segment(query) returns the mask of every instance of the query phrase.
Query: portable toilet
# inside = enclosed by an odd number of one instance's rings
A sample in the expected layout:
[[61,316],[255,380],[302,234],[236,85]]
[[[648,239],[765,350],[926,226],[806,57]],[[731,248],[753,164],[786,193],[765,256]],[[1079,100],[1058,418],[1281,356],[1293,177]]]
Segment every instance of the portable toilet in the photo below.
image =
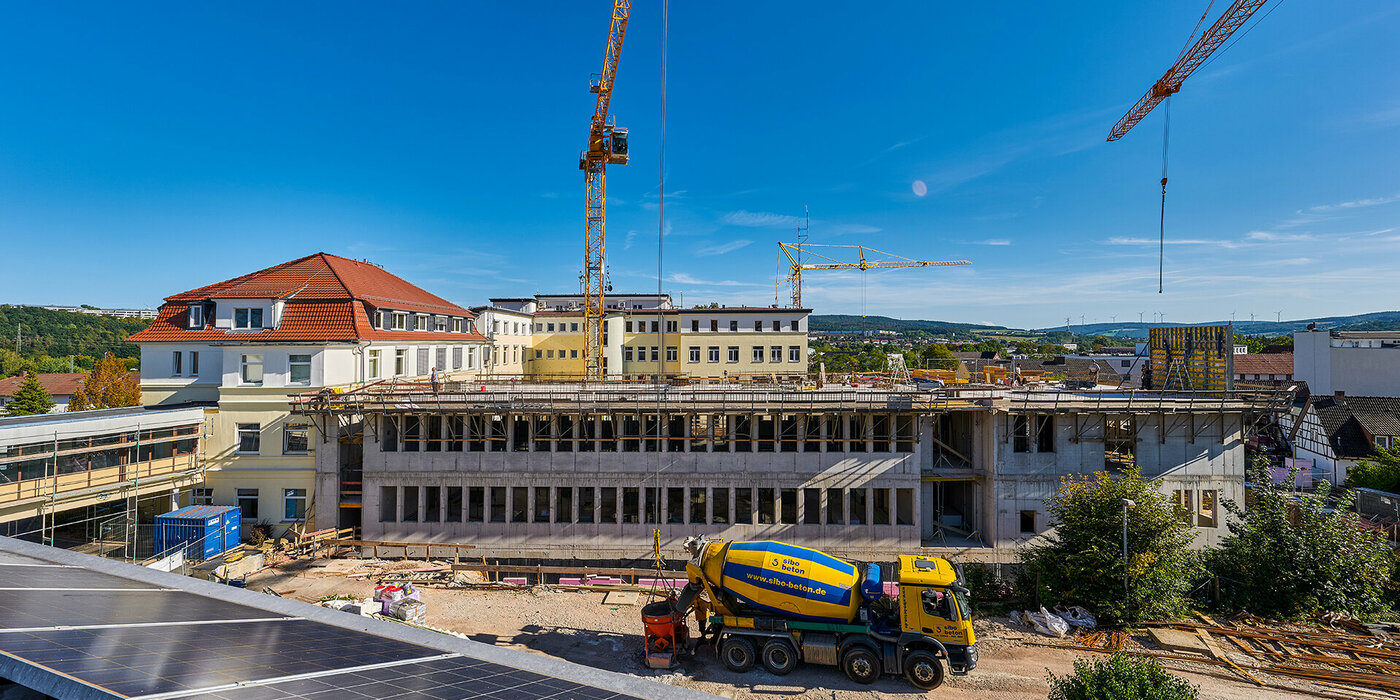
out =
[[156,517],[155,548],[158,555],[164,556],[183,546],[186,559],[198,561],[219,555],[238,545],[241,508],[234,506],[195,505],[179,509]]

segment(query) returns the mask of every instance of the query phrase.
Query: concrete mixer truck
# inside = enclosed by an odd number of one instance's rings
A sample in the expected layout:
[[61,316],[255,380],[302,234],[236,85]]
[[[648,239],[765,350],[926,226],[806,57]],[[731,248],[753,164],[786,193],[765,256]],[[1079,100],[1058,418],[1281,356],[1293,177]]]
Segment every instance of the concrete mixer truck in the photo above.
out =
[[713,644],[721,661],[733,672],[747,672],[757,663],[778,676],[790,673],[802,662],[840,667],[851,680],[868,685],[885,673],[901,675],[921,690],[936,688],[944,679],[944,666],[956,673],[966,673],[977,665],[977,653],[967,594],[950,562],[938,557],[899,555],[892,584],[879,564],[849,562],[812,549],[769,541],[727,542],[701,536],[686,540],[688,584],[671,606],[682,626],[687,612],[693,609],[701,631],[701,641]]

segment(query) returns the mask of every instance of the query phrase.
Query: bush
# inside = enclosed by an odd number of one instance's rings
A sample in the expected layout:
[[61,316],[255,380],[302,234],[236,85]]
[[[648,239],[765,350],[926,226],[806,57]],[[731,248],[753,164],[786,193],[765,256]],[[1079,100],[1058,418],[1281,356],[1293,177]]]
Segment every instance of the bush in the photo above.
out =
[[1344,492],[1334,499],[1331,486],[1324,481],[1311,493],[1296,493],[1284,485],[1275,485],[1266,471],[1267,460],[1258,460],[1251,466],[1252,502],[1247,510],[1228,500],[1223,506],[1233,516],[1228,523],[1229,533],[1219,549],[1207,554],[1208,569],[1221,579],[1221,606],[1270,617],[1295,618],[1326,611],[1345,612],[1365,620],[1389,613],[1386,597],[1396,565],[1390,546],[1379,533],[1360,529],[1354,509],[1354,494]]
[[1155,658],[1130,656],[1121,652],[1116,652],[1107,658],[1094,660],[1080,658],[1074,662],[1074,673],[1063,676],[1048,673],[1048,681],[1051,687],[1048,700],[1193,700],[1198,697],[1199,689],[1182,679],[1167,672]]
[[1350,487],[1369,488],[1394,493],[1400,493],[1400,446],[1389,448],[1378,448],[1375,455],[1369,459],[1363,460],[1349,470],[1345,484]]
[[[1184,612],[1190,582],[1200,574],[1199,560],[1190,549],[1195,537],[1193,528],[1183,522],[1174,503],[1151,482],[1145,481],[1135,467],[1116,477],[1104,471],[1083,478],[1065,477],[1058,495],[1046,503],[1055,521],[1055,530],[1040,543],[1028,545],[1021,555],[1030,575],[1038,578],[1039,601],[1049,607],[1058,604],[1083,606],[1107,623],[1128,623],[1142,619],[1171,618]],[[1136,502],[1128,511],[1128,559],[1123,558],[1123,502],[1125,498]],[[1125,569],[1129,582],[1127,595],[1124,590]]]
[[1013,596],[1013,587],[1011,582],[998,576],[990,566],[982,563],[971,563],[963,566],[963,578],[964,584],[969,590],[974,603],[979,602],[996,602],[1005,601]]

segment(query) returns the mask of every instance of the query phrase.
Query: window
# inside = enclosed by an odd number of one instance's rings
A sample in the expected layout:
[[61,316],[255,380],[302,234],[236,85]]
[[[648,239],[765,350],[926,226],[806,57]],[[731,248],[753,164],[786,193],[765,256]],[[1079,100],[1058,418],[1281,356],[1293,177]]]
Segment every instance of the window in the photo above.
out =
[[844,521],[844,501],[842,488],[827,488],[827,524],[842,524]]
[[720,358],[719,347],[715,346],[710,346],[708,349],[708,361],[712,363],[718,363]]
[[570,358],[573,359],[578,359],[579,355],[578,356],[579,351],[577,349],[573,349],[571,350],[570,351]]
[[771,326],[773,331],[781,331],[781,320],[773,320]]
[[306,489],[284,488],[284,508],[283,521],[301,521],[305,519],[307,498]]
[[571,323],[570,326],[570,332],[578,332],[579,328],[578,327],[579,323]]
[[1375,436],[1375,445],[1380,448],[1389,449],[1391,440],[1390,436]]
[[534,487],[534,501],[533,522],[538,523],[550,523],[550,487]]
[[717,488],[712,490],[712,517],[711,522],[714,524],[728,524],[730,521],[729,506],[729,488]]
[[666,361],[670,362],[674,362],[678,360],[678,348],[673,346],[668,346],[666,349]]
[[671,524],[683,524],[685,521],[685,515],[686,505],[684,491],[684,487],[672,487],[666,489],[667,493],[666,523]]
[[414,315],[414,329],[417,331],[428,331],[428,317],[424,315]]
[[896,525],[914,525],[914,490],[907,488],[896,489]]
[[1124,368],[1130,368],[1132,363],[1131,360],[1120,360],[1120,366]]
[[240,517],[244,520],[256,520],[260,517],[258,512],[259,490],[256,488],[240,488],[236,490],[236,497],[238,505],[240,509]]
[[624,346],[624,361],[629,362],[633,361],[633,349],[629,346]]
[[502,523],[506,522],[507,505],[506,502],[507,491],[506,487],[491,487],[490,492],[490,522],[497,523]]
[[781,363],[783,358],[783,346],[770,346],[769,361],[775,363]]
[[764,360],[764,350],[763,346],[752,346],[752,361],[755,363],[762,363]]
[[873,491],[873,505],[872,524],[877,525],[890,525],[890,493],[889,489],[880,488]]
[[535,359],[542,359],[543,357],[543,351],[539,349],[535,349]]
[[424,490],[425,493],[424,522],[441,522],[441,488],[437,486],[427,486]]
[[728,346],[727,350],[728,362],[735,363],[739,362],[739,346]]
[[397,376],[406,374],[406,365],[407,349],[395,349],[395,355],[394,374]]
[[263,328],[263,308],[234,308],[234,327],[237,329],[259,329]]
[[528,491],[527,487],[512,487],[511,522],[516,523],[525,523],[529,514]]
[[261,385],[263,381],[263,354],[242,354],[240,363],[241,371],[240,375],[243,384],[254,385]]
[[206,487],[197,487],[192,489],[190,503],[192,505],[213,505],[213,489]]
[[757,522],[761,524],[770,524],[774,523],[775,496],[773,488],[759,488],[757,503],[758,507]]
[[704,487],[691,487],[690,492],[690,518],[689,522],[692,524],[705,524],[707,521],[707,513],[706,490]]
[[821,516],[820,489],[812,488],[806,488],[802,490],[803,502],[803,524],[817,525],[821,524]]
[[759,332],[763,331],[763,324],[761,320],[756,320],[753,322],[754,326],[754,331]]
[[310,426],[306,425],[287,425],[284,429],[284,454],[307,454],[309,450],[309,440]]
[[644,521],[649,524],[654,523],[659,523],[661,515],[661,502],[660,504],[661,490],[659,487],[648,487],[644,489],[644,494],[646,501],[644,505]]
[[199,305],[193,305],[188,308],[188,327],[193,329],[202,328],[204,324],[203,315],[203,307]]
[[416,349],[416,359],[415,372],[419,374],[427,374],[429,370],[429,360],[430,348],[426,347],[420,347]]
[[1217,527],[1218,522],[1217,515],[1217,490],[1200,490],[1197,526],[1205,528],[1207,527],[1212,528]]
[[738,332],[738,320],[731,320],[729,323],[729,330],[733,332]]
[[556,331],[555,330],[555,323],[550,322],[552,323],[547,323],[546,326],[547,331],[552,332]]
[[1179,516],[1183,523],[1189,526],[1194,526],[1195,522],[1195,512],[1193,506],[1193,490],[1173,490],[1173,502],[1177,509]]
[[402,518],[403,522],[417,522],[419,519],[419,488],[415,486],[405,486],[403,489],[403,501]]
[[1034,534],[1037,532],[1036,527],[1036,510],[1020,510],[1020,534]]
[[467,506],[467,521],[477,523],[484,521],[484,487],[468,487],[467,492],[468,499]]
[[694,318],[691,322],[691,332],[699,332],[699,320]]
[[631,524],[640,522],[640,502],[639,489],[635,487],[623,487],[623,502],[622,507],[623,523]]
[[456,487],[450,486],[446,488],[446,521],[451,522],[461,522],[463,511],[463,491],[461,487]]
[[789,362],[796,363],[801,362],[801,350],[800,346],[789,346],[789,354],[788,358]]
[[311,355],[307,354],[293,354],[289,356],[289,383],[296,384],[309,385],[311,380]]
[[632,321],[625,321],[625,332],[630,333],[632,332]]
[[399,436],[398,423],[398,418],[394,416],[387,416],[383,418],[383,428],[384,432],[380,442],[382,452],[394,452],[398,451]]
[[710,332],[718,332],[718,320],[713,318],[710,322]]
[[745,487],[736,489],[735,498],[735,522],[742,524],[751,524],[753,520],[752,488]]
[[392,330],[406,330],[407,326],[407,313],[393,313],[393,323]]
[[190,367],[189,374],[192,376],[199,376],[199,357],[200,353],[196,351],[192,351],[188,354],[190,355]]
[[578,515],[577,522],[582,523],[593,523],[595,519],[595,489],[591,487],[580,487],[578,491]]
[[794,332],[799,331],[800,321],[798,320],[793,320],[790,324],[790,330]]
[[617,507],[617,489],[614,487],[602,487],[601,492],[598,522],[603,523],[616,523],[618,514]]
[[1034,423],[1036,431],[1037,451],[1045,453],[1054,452],[1055,448],[1054,415],[1036,415]]
[[256,423],[241,423],[237,425],[237,452],[241,454],[258,454],[260,451],[260,424]]
[[397,518],[397,487],[393,486],[382,486],[380,497],[380,522],[396,522]]
[[849,493],[850,507],[849,525],[862,525],[867,523],[867,489],[851,489]]
[[463,332],[463,321],[460,319],[453,319],[452,324],[452,332],[459,333]]
[[786,488],[780,490],[779,497],[779,521],[783,524],[797,524],[798,520],[797,511],[797,489]]
[[172,352],[172,376],[179,376],[182,372],[182,352],[178,351]]
[[370,350],[368,354],[368,378],[373,379],[379,378],[380,374],[381,350]]
[[[699,363],[701,356],[700,346],[690,346],[688,349],[689,362],[694,363]],[[715,348],[716,354],[717,355],[718,348]],[[715,360],[719,359],[716,355]]]
[[650,360],[653,362],[659,362],[659,346],[651,346],[650,351]]

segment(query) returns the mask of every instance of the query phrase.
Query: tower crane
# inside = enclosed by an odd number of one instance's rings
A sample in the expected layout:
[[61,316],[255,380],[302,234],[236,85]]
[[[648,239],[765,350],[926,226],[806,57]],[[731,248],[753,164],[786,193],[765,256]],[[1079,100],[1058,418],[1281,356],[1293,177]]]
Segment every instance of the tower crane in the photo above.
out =
[[[802,308],[802,270],[826,270],[857,269],[857,270],[953,266],[970,265],[968,260],[928,261],[915,260],[892,254],[865,246],[833,244],[817,244],[795,245],[779,242],[780,249],[788,259],[790,272],[787,278],[778,282],[780,288],[785,283],[791,287],[791,303],[794,308]],[[855,248],[858,252],[858,262],[845,262],[811,251],[811,247],[838,248]],[[898,260],[870,261],[864,256],[867,251],[896,258]],[[829,262],[809,263],[800,262],[800,257],[803,253]]]
[[601,377],[604,296],[608,288],[605,258],[606,168],[608,164],[621,165],[628,163],[628,129],[616,127],[608,112],[621,52],[630,14],[631,0],[613,0],[610,25],[602,72],[591,77],[589,90],[597,95],[595,109],[590,122],[587,147],[580,155],[579,168],[584,171],[586,186],[586,227],[584,257],[581,277],[583,297],[585,379],[594,380]]
[[[1179,91],[1186,78],[1203,65],[1230,36],[1250,19],[1268,0],[1234,0],[1221,16],[1189,49],[1183,49],[1176,62],[1114,126],[1106,140],[1111,142],[1120,139],[1160,103]],[[1161,181],[1161,205],[1159,217],[1159,293],[1163,292],[1165,199],[1167,182],[1167,135],[1169,127],[1169,104],[1166,124],[1164,128],[1163,167]],[[1193,36],[1205,18],[1204,14],[1192,33]],[[1206,15],[1211,10],[1208,5]]]

